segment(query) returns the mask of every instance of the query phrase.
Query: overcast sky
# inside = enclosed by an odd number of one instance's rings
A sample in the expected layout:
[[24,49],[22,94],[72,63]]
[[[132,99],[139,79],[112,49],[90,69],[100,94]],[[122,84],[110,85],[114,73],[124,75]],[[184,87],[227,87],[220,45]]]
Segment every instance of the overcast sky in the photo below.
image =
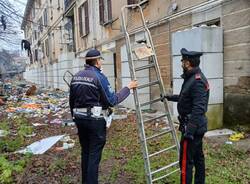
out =
[[[22,18],[20,18],[20,23],[17,23],[16,21],[16,26],[17,28],[15,30],[17,33],[15,38],[13,38],[13,42],[17,43],[15,44],[17,45],[8,44],[0,41],[0,50],[4,49],[9,50],[21,50],[21,39],[23,39],[23,31],[21,30],[21,26]],[[8,0],[14,5],[16,10],[18,10],[18,14],[22,16],[23,16],[25,8],[27,1],[28,0]],[[8,18],[7,20],[7,27],[8,25]]]

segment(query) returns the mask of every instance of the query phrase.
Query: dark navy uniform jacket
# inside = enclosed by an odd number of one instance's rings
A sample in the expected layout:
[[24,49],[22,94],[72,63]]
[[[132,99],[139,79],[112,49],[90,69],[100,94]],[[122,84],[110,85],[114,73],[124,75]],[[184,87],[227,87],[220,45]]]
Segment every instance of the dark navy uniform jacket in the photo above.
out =
[[184,80],[183,84],[182,85],[181,91],[179,95],[174,95],[169,97],[169,100],[172,101],[178,102],[177,105],[178,112],[181,117],[188,117],[188,121],[186,130],[187,132],[193,134],[191,135],[198,134],[202,134],[206,132],[207,130],[207,119],[205,115],[207,111],[208,102],[209,96],[209,85],[206,78],[198,66],[190,71],[185,72],[182,76]]
[[120,103],[121,102],[130,94],[130,89],[127,87],[122,88],[118,93],[115,93],[111,87],[109,82],[104,74],[102,74],[100,69],[94,66],[91,66],[86,64],[84,70],[80,71],[76,74],[74,76],[71,82],[70,87],[69,106],[70,104],[71,113],[73,116],[73,109],[76,108],[87,108],[95,106],[102,106],[102,109],[106,109]]

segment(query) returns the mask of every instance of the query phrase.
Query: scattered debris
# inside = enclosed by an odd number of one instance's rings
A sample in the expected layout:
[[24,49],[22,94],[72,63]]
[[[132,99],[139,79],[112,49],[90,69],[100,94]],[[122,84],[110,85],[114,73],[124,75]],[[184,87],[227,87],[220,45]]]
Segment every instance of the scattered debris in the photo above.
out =
[[229,137],[230,142],[231,141],[239,141],[239,140],[244,138],[244,134],[242,133],[235,133],[233,134]]
[[219,129],[217,130],[213,130],[209,131],[205,134],[205,138],[206,137],[221,136],[234,134],[235,132],[229,129]]
[[62,124],[62,120],[58,119],[53,119],[55,120],[50,121],[50,124]]
[[5,105],[5,103],[0,97],[0,105]]
[[234,144],[230,141],[226,141],[225,144],[231,145]]
[[8,131],[4,130],[0,130],[0,137],[6,137],[4,136],[8,135]]
[[33,85],[27,90],[26,95],[28,96],[32,96],[36,94],[37,87],[34,85]]

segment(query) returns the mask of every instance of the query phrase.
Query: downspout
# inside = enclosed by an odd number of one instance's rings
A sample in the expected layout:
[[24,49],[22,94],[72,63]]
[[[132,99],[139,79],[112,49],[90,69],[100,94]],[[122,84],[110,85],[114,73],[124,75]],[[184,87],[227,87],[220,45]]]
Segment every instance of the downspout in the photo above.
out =
[[95,9],[96,5],[95,7],[96,3],[96,0],[93,0],[92,3],[92,12],[91,10],[92,17],[93,23],[92,21],[93,34],[92,47],[95,48],[96,46],[96,39],[97,41],[96,34],[96,26],[94,25],[98,25],[96,23],[96,17],[94,12],[96,12]]

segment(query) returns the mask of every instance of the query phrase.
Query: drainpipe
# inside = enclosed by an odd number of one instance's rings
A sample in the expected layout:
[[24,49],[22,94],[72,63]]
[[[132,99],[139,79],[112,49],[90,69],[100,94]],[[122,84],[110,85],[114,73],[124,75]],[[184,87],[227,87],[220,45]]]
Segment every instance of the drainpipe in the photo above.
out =
[[96,5],[97,5],[96,0],[93,0],[92,3],[92,12],[91,10],[92,17],[93,23],[92,21],[93,35],[92,46],[93,48],[96,47],[96,39],[97,41],[96,34],[96,26],[94,25],[98,25],[96,23],[96,17],[94,12],[97,12],[95,11]]

